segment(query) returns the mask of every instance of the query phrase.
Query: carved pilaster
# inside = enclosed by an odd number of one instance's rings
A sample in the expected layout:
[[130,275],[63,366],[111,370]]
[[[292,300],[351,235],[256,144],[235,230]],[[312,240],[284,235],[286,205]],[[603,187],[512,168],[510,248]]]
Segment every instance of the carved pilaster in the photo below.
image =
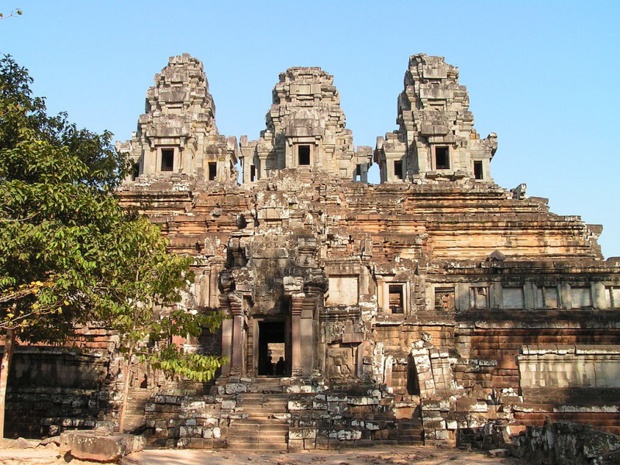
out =
[[301,318],[305,296],[302,292],[291,296],[291,320],[292,326],[291,330],[292,340],[292,376],[303,376],[303,372],[301,350]]
[[231,367],[230,374],[234,376],[243,374],[244,346],[244,319],[242,299],[232,293],[229,296],[230,313],[232,316],[233,323],[232,334],[232,342],[231,347],[232,351],[231,358]]

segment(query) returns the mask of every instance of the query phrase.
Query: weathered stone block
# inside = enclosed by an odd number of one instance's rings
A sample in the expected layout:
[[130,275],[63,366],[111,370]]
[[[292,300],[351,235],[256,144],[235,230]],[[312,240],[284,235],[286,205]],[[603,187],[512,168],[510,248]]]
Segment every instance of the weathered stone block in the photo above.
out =
[[143,449],[146,441],[144,437],[124,434],[117,434],[103,435],[90,431],[73,431],[62,433],[60,437],[61,449],[70,453],[70,455],[80,460],[86,460],[104,462],[113,462],[130,453],[139,451]]

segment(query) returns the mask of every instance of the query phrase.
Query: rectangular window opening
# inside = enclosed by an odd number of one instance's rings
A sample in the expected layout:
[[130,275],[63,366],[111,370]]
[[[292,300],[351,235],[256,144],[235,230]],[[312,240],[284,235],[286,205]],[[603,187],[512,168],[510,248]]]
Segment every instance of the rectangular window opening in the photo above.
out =
[[132,166],[132,181],[134,181],[139,177],[140,173],[140,165],[138,162],[134,162]]
[[215,162],[209,162],[208,165],[208,179],[211,180],[211,181],[216,179],[217,171],[217,163]]
[[299,145],[298,148],[298,165],[301,166],[309,166],[310,164],[310,146],[308,145]]
[[357,181],[361,181],[361,165],[357,164],[356,166],[354,180]]
[[482,180],[483,178],[483,168],[482,161],[474,161],[474,175],[475,179]]
[[403,298],[403,284],[390,284],[389,287],[389,306],[391,313],[395,314],[399,314],[404,313]]
[[174,149],[161,149],[161,171],[173,171],[174,167]]
[[404,178],[403,173],[403,162],[400,160],[396,161],[394,161],[394,173],[395,177],[399,179],[403,179]]
[[255,165],[251,165],[250,170],[250,181],[252,182],[256,181],[256,167]]
[[450,169],[449,147],[435,147],[435,167],[437,170]]

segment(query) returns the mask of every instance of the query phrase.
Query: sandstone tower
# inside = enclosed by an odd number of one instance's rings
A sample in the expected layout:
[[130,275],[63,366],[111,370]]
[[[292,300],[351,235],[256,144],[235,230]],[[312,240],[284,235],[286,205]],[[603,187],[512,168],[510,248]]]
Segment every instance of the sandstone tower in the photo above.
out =
[[237,174],[234,167],[238,154],[236,139],[232,137],[227,138],[219,134],[215,122],[215,107],[213,99],[208,90],[208,82],[200,61],[186,54],[172,58],[168,65],[155,78],[155,85],[148,90],[146,99],[145,112],[138,121],[138,128],[130,141],[118,145],[119,151],[128,153],[134,165],[133,173],[127,181],[131,182],[140,177],[177,177],[181,174],[203,180],[224,182],[229,181],[235,182]]
[[247,183],[266,177],[270,172],[287,168],[292,168],[302,171],[322,170],[346,179],[367,180],[367,170],[371,162],[371,147],[361,147],[354,151],[352,132],[345,128],[345,116],[340,106],[339,94],[333,83],[333,77],[319,68],[301,68],[297,67],[280,74],[280,78],[273,91],[273,103],[266,117],[267,128],[262,132],[258,141],[248,142],[246,137],[241,138],[241,150],[244,167],[243,181]]
[[398,110],[397,121],[399,129],[386,135],[385,139],[378,137],[374,160],[380,165],[382,182],[419,179],[440,179],[453,180],[467,177],[482,181],[490,181],[490,162],[497,148],[496,134],[492,133],[482,140],[473,127],[473,116],[469,109],[469,98],[466,88],[458,83],[458,69],[446,63],[442,57],[431,57],[421,54],[410,57],[409,66],[404,79],[405,88],[398,98]]

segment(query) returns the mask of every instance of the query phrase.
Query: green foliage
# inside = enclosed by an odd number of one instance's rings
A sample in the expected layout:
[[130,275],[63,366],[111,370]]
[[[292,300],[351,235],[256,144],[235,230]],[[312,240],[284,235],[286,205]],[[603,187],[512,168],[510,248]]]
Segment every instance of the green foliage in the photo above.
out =
[[223,360],[218,357],[209,356],[193,353],[188,353],[179,348],[174,344],[170,344],[164,349],[158,352],[153,353],[150,359],[151,366],[161,370],[169,376],[176,375],[197,382],[206,382],[213,378],[217,370],[221,367]]
[[[141,356],[141,360],[147,360],[155,369],[160,369],[169,377],[176,375],[196,382],[206,382],[212,378],[225,360],[219,357],[187,352],[172,342],[161,350],[151,351]],[[216,312],[208,314],[194,314],[183,311],[175,311],[167,318],[161,319],[155,327],[151,337],[155,334],[162,340],[168,340],[175,335],[184,335],[196,337],[200,336],[204,330],[212,332],[220,327],[222,319],[221,314]]]
[[97,277],[94,272],[98,269],[96,244],[91,240],[109,230],[125,215],[109,192],[117,186],[129,165],[112,147],[110,134],[97,135],[69,124],[64,114],[52,117],[47,115],[44,99],[32,97],[30,87],[32,80],[25,69],[17,65],[12,58],[6,56],[0,60],[0,331],[10,328],[18,331],[21,340],[54,342],[63,340],[70,334],[74,323],[86,321],[91,311],[87,295]]
[[32,80],[25,69],[17,65],[11,57],[0,58],[0,333],[13,329],[21,341],[57,343],[72,335],[76,323],[98,320],[118,331],[122,349],[155,363],[168,373],[203,380],[212,376],[219,362],[216,358],[184,353],[172,343],[174,336],[197,336],[205,329],[214,331],[220,324],[219,314],[188,313],[182,309],[170,310],[181,300],[181,292],[193,278],[190,268],[192,258],[168,254],[166,240],[159,229],[146,219],[122,210],[112,193],[129,169],[130,163],[113,148],[110,133],[95,134],[69,123],[65,114],[47,116],[44,99],[32,97],[30,87]]
[[196,354],[186,354],[172,342],[175,337],[199,337],[203,331],[214,331],[221,325],[220,313],[214,312],[206,314],[178,309],[171,310],[181,299],[181,293],[194,278],[189,269],[193,259],[167,253],[167,241],[161,234],[160,229],[143,217],[120,222],[111,234],[103,235],[99,249],[112,259],[102,261],[100,289],[96,293],[96,304],[101,319],[118,331],[121,349],[162,370],[169,376],[176,375],[199,381],[205,381],[211,378],[221,363],[218,358]]

